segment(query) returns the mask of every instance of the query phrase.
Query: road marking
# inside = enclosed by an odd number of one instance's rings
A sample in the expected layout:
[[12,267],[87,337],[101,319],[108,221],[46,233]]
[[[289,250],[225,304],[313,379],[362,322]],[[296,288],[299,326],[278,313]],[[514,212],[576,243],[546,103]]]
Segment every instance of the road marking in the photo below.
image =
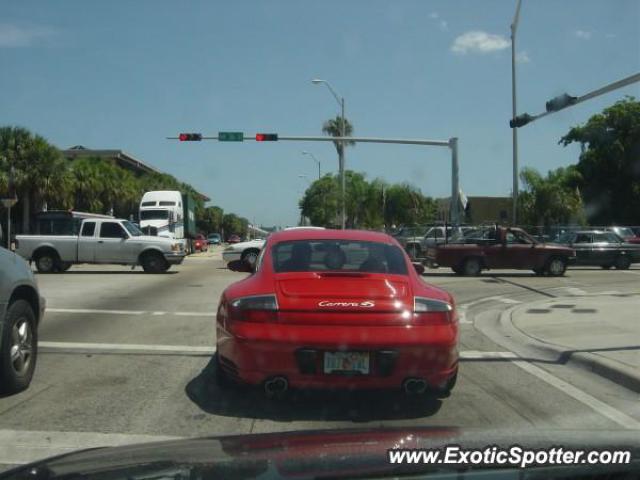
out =
[[117,310],[95,309],[83,309],[61,308],[47,308],[45,313],[60,313],[83,314],[95,314],[118,315],[151,315],[155,316],[170,315],[182,316],[205,317],[215,317],[216,313],[214,312],[181,312],[134,310]]
[[94,432],[27,431],[21,431],[0,429],[0,464],[23,464],[32,462],[52,456],[68,453],[82,449],[109,446],[116,446],[159,441],[179,439],[181,437],[168,436],[102,433]]
[[171,345],[135,344],[88,343],[76,342],[61,342],[39,341],[38,345],[40,353],[91,353],[95,354],[122,353],[136,354],[173,355],[193,356],[212,355],[216,351],[215,347],[207,346]]
[[[51,353],[55,352],[60,353],[70,352],[77,353],[132,353],[155,354],[166,354],[192,356],[212,355],[217,351],[215,346],[166,345],[130,344],[92,343],[72,342],[61,342],[39,341],[39,349],[41,353]],[[509,352],[476,351],[470,350],[459,352],[460,358],[472,360],[483,359],[492,359],[519,358],[514,353]]]
[[519,357],[515,353],[511,352],[502,352],[480,351],[463,351],[459,353],[459,359],[472,360],[476,360],[507,359],[514,359]]
[[[603,402],[541,368],[526,361],[520,360],[516,360],[511,363],[517,366],[534,376],[540,379],[590,408],[601,415],[608,418],[620,426],[626,429],[640,430],[640,421],[633,418]],[[504,358],[513,358],[510,356]]]
[[588,292],[579,288],[571,287],[562,287],[562,289],[566,291],[569,295],[576,296],[583,296],[588,295]]
[[491,301],[496,301],[507,304],[512,305],[523,303],[521,301],[502,296],[493,296],[491,297],[487,297],[480,299],[467,303],[458,305],[457,308],[459,319],[459,324],[473,324],[474,322],[466,318],[467,311],[470,307],[475,306],[481,303]]

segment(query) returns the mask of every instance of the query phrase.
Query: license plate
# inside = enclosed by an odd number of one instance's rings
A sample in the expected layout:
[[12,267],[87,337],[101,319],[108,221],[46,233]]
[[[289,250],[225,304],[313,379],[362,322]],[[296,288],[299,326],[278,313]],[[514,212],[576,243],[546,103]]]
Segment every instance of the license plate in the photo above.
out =
[[354,374],[352,373],[363,374],[369,374],[369,352],[324,352],[324,372],[329,374],[333,373]]

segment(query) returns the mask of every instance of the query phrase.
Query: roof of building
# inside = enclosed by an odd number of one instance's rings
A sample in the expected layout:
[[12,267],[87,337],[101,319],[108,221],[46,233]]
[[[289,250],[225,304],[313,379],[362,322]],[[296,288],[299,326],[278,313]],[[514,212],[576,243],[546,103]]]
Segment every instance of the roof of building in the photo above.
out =
[[[109,158],[114,159],[119,166],[138,172],[163,174],[163,172],[148,164],[121,150],[115,149],[93,149],[87,148],[81,145],[77,145],[61,152],[66,157],[72,159],[84,157],[90,157]],[[197,192],[205,202],[211,200],[207,195]]]

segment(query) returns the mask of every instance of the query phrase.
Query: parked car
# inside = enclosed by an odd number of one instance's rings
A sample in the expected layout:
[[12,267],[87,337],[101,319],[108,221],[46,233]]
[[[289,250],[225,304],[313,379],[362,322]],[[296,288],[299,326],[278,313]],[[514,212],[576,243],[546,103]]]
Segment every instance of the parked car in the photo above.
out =
[[547,274],[553,276],[563,276],[568,263],[576,256],[573,249],[561,245],[543,244],[538,242],[523,230],[518,228],[491,227],[474,230],[458,241],[429,248],[427,252],[427,263],[431,266],[443,266],[450,267],[456,274],[477,275],[486,269],[531,269],[538,275]]
[[80,222],[78,233],[69,232],[57,235],[17,235],[16,240],[16,252],[30,262],[35,262],[38,272],[47,273],[66,271],[72,264],[86,263],[103,264],[142,265],[145,272],[156,273],[165,272],[172,265],[181,263],[185,257],[184,244],[178,240],[157,236],[146,236],[128,220],[112,218],[85,218]]
[[412,259],[418,259],[421,255],[421,243],[425,234],[429,228],[428,226],[404,226],[394,233],[393,236],[407,252]]
[[576,251],[576,258],[570,262],[575,265],[587,265],[600,266],[605,269],[613,267],[617,269],[628,269],[632,263],[636,263],[640,262],[640,245],[626,242],[613,232],[598,230],[580,230],[582,231],[570,232],[559,238],[558,242],[569,246]]
[[208,249],[208,242],[204,235],[202,234],[198,234],[194,237],[193,241],[194,251],[198,252],[206,252]]
[[267,395],[280,395],[290,388],[403,389],[406,393],[417,394],[430,390],[445,395],[455,386],[458,368],[458,323],[455,302],[451,294],[422,281],[418,273],[424,270],[421,265],[414,266],[397,241],[388,235],[371,231],[299,229],[274,233],[267,239],[260,261],[252,268],[244,262],[234,262],[230,267],[239,271],[253,271],[251,276],[228,287],[220,298],[217,319],[217,378],[224,384],[237,382],[263,386]]
[[239,260],[246,262],[251,265],[255,264],[266,240],[260,239],[255,239],[250,241],[236,243],[227,247],[222,254],[223,261],[227,263]]
[[232,244],[241,242],[241,240],[240,236],[234,234],[230,236],[229,236],[227,240],[227,243]]
[[613,226],[612,227],[608,227],[604,230],[615,233],[618,237],[622,238],[625,242],[629,243],[640,244],[640,237],[638,237],[632,228],[629,227]]
[[221,243],[221,235],[217,233],[212,233],[207,236],[207,240],[209,244],[210,245],[217,245]]
[[0,392],[6,394],[13,394],[28,388],[36,366],[38,346],[38,327],[44,315],[45,307],[45,300],[40,296],[37,284],[32,271],[26,261],[13,252],[0,247]]

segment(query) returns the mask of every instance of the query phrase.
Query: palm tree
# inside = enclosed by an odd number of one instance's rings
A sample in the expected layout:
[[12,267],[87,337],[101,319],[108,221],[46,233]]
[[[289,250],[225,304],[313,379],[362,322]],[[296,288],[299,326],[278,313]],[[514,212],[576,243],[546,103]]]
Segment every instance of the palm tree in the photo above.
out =
[[[322,132],[329,136],[336,137],[342,137],[342,117],[338,116],[337,115],[334,119],[330,119],[323,123]],[[352,136],[353,132],[353,127],[351,123],[345,117],[345,136]],[[342,143],[340,142],[334,141],[334,145],[339,156],[342,152]],[[355,141],[346,141],[345,144],[349,146],[355,145]]]

